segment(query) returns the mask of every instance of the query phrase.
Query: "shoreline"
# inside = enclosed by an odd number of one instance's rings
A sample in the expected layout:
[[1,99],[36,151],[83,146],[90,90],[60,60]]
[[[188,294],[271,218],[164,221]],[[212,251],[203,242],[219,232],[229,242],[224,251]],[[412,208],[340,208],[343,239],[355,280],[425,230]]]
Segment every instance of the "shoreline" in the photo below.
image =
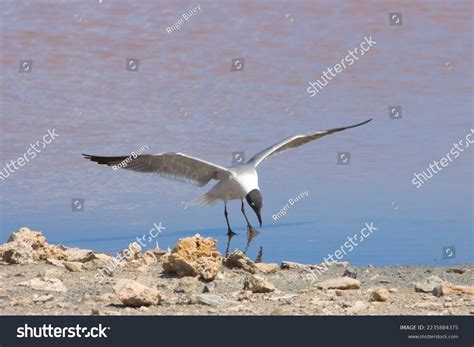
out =
[[[11,236],[7,243],[0,245],[0,315],[474,315],[474,264],[440,265],[410,265],[354,266],[346,262],[332,264],[319,276],[315,277],[311,270],[318,266],[285,261],[281,263],[256,263],[240,251],[234,250],[226,258],[215,249],[216,241],[199,235],[181,239],[171,252],[156,250],[141,251],[130,245],[128,256],[116,261],[117,267],[108,271],[107,266],[114,259],[109,255],[88,250],[48,244],[42,233],[23,228]],[[103,280],[99,281],[96,274],[103,271]]]

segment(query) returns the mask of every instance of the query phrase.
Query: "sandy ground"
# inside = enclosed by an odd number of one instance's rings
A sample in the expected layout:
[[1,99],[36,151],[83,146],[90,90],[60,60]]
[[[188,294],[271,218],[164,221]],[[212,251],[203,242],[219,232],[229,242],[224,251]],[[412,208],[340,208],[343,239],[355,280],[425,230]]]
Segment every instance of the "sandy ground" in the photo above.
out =
[[[229,315],[474,315],[474,295],[467,293],[436,296],[431,293],[415,292],[414,283],[434,275],[455,285],[472,285],[474,265],[469,264],[452,267],[414,266],[352,267],[360,284],[360,289],[319,289],[316,284],[328,278],[340,278],[348,266],[333,266],[315,280],[306,268],[283,269],[279,268],[273,272],[260,275],[277,288],[271,293],[254,293],[243,290],[245,280],[252,275],[241,269],[231,269],[222,267],[214,281],[206,283],[195,277],[185,277],[179,278],[172,274],[165,274],[159,262],[140,268],[119,268],[101,283],[97,283],[95,269],[70,271],[60,266],[40,262],[36,264],[14,265],[0,265],[0,314],[5,315]],[[117,298],[113,286],[122,278],[131,279],[160,292],[163,300],[157,305],[132,307],[124,306]],[[40,278],[45,275],[62,281],[67,291],[63,292],[32,289],[18,284],[36,278]],[[371,292],[376,288],[386,288],[386,301],[371,301]]]

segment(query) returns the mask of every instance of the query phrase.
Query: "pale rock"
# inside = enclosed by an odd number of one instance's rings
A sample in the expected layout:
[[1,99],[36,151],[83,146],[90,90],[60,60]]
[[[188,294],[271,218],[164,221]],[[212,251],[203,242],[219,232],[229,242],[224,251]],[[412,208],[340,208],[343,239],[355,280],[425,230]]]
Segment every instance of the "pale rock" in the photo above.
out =
[[252,295],[252,291],[248,290],[242,290],[238,295],[238,301],[250,300]]
[[437,276],[433,275],[432,275],[421,281],[417,282],[414,285],[416,293],[417,292],[421,292],[428,293],[432,292],[434,288],[440,285],[444,284],[444,280],[443,280]]
[[159,304],[161,300],[161,295],[159,291],[153,288],[150,288],[140,283],[133,280],[127,279],[120,279],[114,287],[118,299],[126,306],[135,307],[155,305]]
[[93,251],[88,249],[83,249],[77,248],[73,247],[75,248],[66,248],[65,251],[67,258],[68,261],[75,262],[81,262],[83,263],[92,259],[93,255]]
[[62,281],[56,278],[51,278],[47,277],[39,278],[38,277],[18,284],[20,286],[24,286],[30,288],[34,290],[44,291],[63,292],[63,293],[67,292],[67,289],[62,282]]
[[389,297],[389,293],[387,289],[381,287],[379,288],[373,288],[369,296],[369,301],[387,302],[385,301],[387,301]]
[[276,271],[280,270],[280,266],[278,264],[274,263],[255,263],[255,265],[257,269],[260,273],[268,274],[278,272]]
[[107,292],[109,293],[104,293],[96,296],[96,301],[107,302],[109,302],[113,300],[115,295],[111,292]]
[[288,261],[282,261],[280,268],[285,270],[298,269],[306,269],[310,267],[310,265],[307,265],[299,263]]
[[343,277],[349,277],[355,279],[357,278],[357,273],[355,269],[353,267],[349,266],[344,270]]
[[46,261],[47,264],[53,265],[60,268],[65,268],[64,265],[63,261],[62,261],[55,259],[51,258],[47,258]]
[[53,278],[58,277],[62,277],[65,273],[66,272],[64,267],[56,267],[48,268],[50,267],[42,269],[40,272],[39,272],[37,277],[45,278],[51,277]]
[[40,295],[42,296],[37,296],[33,298],[33,301],[36,303],[44,303],[49,302],[54,300],[54,296],[50,295]]
[[33,298],[31,297],[16,297],[11,300],[10,301],[10,305],[13,306],[29,306],[33,304]]
[[337,278],[333,278],[317,283],[316,286],[321,289],[359,289],[360,287],[360,281],[356,279],[354,279],[350,277],[339,277]]
[[65,268],[70,271],[73,272],[78,272],[83,270],[83,266],[84,266],[82,262],[70,261],[65,261],[64,264]]
[[275,287],[274,286],[271,282],[260,276],[254,275],[252,275],[245,280],[244,285],[244,290],[249,290],[254,293],[267,293],[275,291]]
[[253,274],[256,273],[257,269],[257,265],[248,257],[241,251],[237,250],[236,250],[226,258],[223,263],[227,267],[232,269],[235,268],[241,269],[245,271]]
[[233,305],[236,303],[235,302],[224,299],[219,296],[211,294],[201,294],[197,296],[199,303],[214,307],[221,306],[226,306]]

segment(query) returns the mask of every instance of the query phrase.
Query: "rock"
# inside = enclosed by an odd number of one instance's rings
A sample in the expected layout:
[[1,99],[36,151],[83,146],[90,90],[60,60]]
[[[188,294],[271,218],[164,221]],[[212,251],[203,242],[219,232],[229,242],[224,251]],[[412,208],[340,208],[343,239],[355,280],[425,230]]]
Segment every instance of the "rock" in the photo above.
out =
[[254,293],[267,293],[275,291],[275,287],[274,286],[271,282],[267,280],[262,277],[255,275],[251,276],[245,280],[244,285],[244,290],[249,290]]
[[0,279],[3,279],[8,277],[9,276],[5,273],[1,273],[0,271]]
[[353,267],[349,266],[345,269],[345,270],[342,276],[345,277],[349,277],[355,279],[357,278],[357,273],[355,269]]
[[11,299],[9,304],[12,306],[31,306],[33,303],[33,298],[31,297],[16,297],[16,298]]
[[334,267],[341,268],[346,268],[349,266],[349,262],[345,261],[341,262],[334,261],[336,262],[324,262],[320,264],[310,265],[303,265],[303,267],[310,267],[311,269],[318,270],[321,272],[325,272],[326,271],[330,268]]
[[440,278],[438,276],[432,275],[422,281],[416,282],[414,285],[416,293],[417,292],[423,292],[428,293],[432,292],[435,287],[444,283],[444,281]]
[[174,288],[173,292],[176,293],[183,294],[181,293],[186,293],[187,291],[186,289],[180,286],[179,286],[175,288]]
[[204,238],[197,236],[180,239],[177,244],[170,253],[163,255],[160,259],[162,265],[165,272],[170,273],[176,273],[178,277],[189,276],[198,276],[202,279],[207,281],[212,280],[216,277],[219,270],[222,264],[222,256],[216,249],[216,245],[217,241],[211,238]]
[[62,268],[55,267],[51,268],[47,268],[43,269],[39,272],[37,277],[46,278],[51,277],[49,278],[54,278],[63,276],[65,274],[65,270],[63,266]]
[[310,266],[308,265],[302,264],[294,262],[288,261],[282,261],[280,268],[285,270],[298,269],[306,269]]
[[42,295],[40,296],[35,298],[32,300],[36,303],[42,303],[49,302],[54,300],[54,297],[51,295]]
[[126,306],[135,307],[155,305],[159,304],[161,300],[161,295],[158,290],[146,286],[140,283],[133,280],[127,279],[120,279],[117,283],[113,288],[117,295],[117,298]]
[[374,288],[371,292],[369,297],[369,301],[387,302],[385,301],[387,301],[389,297],[389,293],[387,289],[383,288]]
[[67,258],[63,246],[49,245],[46,241],[46,239],[41,232],[32,231],[24,226],[17,232],[12,233],[6,243],[0,246],[0,260],[1,260],[9,264],[29,264],[49,258],[63,260]]
[[232,301],[231,301],[224,299],[219,296],[211,294],[202,294],[197,296],[199,303],[214,307],[221,306],[233,305],[236,304]]
[[238,295],[238,301],[250,300],[250,299],[252,295],[252,291],[248,290],[242,290]]
[[143,253],[139,253],[135,254],[135,259],[140,265],[144,266],[148,266],[153,264],[157,262],[158,258],[156,254],[157,253],[150,250]]
[[100,315],[100,312],[98,308],[92,308],[91,311],[91,315]]
[[[410,308],[417,309],[442,309],[443,307],[443,305],[441,303],[437,302],[418,302],[411,305]],[[420,314],[419,312],[418,314]]]
[[350,277],[340,277],[336,278],[333,278],[317,283],[316,286],[321,289],[359,289],[360,287],[360,281],[352,278]]
[[92,263],[94,266],[99,267],[103,267],[110,266],[114,264],[117,266],[120,262],[119,259],[109,255],[101,253],[91,253],[85,262],[88,263]]
[[399,291],[395,288],[390,288],[389,291],[391,293],[396,293]]
[[67,260],[73,262],[81,262],[83,263],[93,259],[93,251],[88,249],[70,248],[66,248],[65,251],[66,257],[67,255]]
[[63,293],[67,292],[67,288],[64,285],[60,279],[54,278],[45,277],[43,278],[34,278],[28,281],[22,282],[17,285],[24,286],[30,288],[34,290],[44,291],[63,292]]
[[19,243],[15,246],[11,246],[7,244],[0,246],[0,259],[9,264],[30,264],[35,262],[32,256],[33,251],[31,247],[27,245]]
[[47,258],[46,261],[47,264],[53,265],[61,268],[65,268],[63,261],[57,260],[58,259]]
[[280,270],[280,266],[278,264],[274,263],[255,263],[255,265],[258,271],[265,274],[274,273]]
[[73,272],[78,272],[83,270],[83,263],[81,262],[69,261],[65,261],[64,264],[65,268],[70,271]]
[[206,283],[202,291],[204,293],[209,293],[214,292],[216,286],[215,283],[211,282],[210,283]]
[[439,297],[444,295],[457,294],[474,294],[474,286],[455,285],[447,282],[444,283],[435,287],[432,292],[435,296]]
[[465,273],[465,270],[464,269],[456,268],[451,268],[447,270],[447,273],[454,273],[461,274]]
[[237,250],[236,250],[223,261],[224,265],[229,268],[237,268],[253,274],[257,272],[257,267],[255,263],[241,251]]
[[128,259],[136,258],[135,257],[136,255],[140,253],[142,248],[141,247],[137,242],[133,242],[129,244],[127,248],[122,251],[122,254]]

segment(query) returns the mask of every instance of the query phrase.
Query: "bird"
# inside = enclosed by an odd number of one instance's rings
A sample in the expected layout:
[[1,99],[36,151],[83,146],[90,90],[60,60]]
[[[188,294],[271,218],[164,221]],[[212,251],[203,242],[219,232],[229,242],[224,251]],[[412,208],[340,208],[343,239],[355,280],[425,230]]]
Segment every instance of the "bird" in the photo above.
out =
[[218,181],[208,192],[192,202],[192,205],[210,205],[220,200],[224,202],[224,214],[228,230],[226,235],[231,236],[236,234],[232,229],[229,222],[227,205],[230,200],[241,200],[241,211],[247,224],[248,233],[257,234],[258,232],[251,224],[246,214],[245,209],[244,198],[254,212],[261,228],[263,224],[262,219],[263,198],[259,186],[258,175],[256,169],[264,160],[274,155],[303,145],[331,134],[366,124],[373,119],[369,120],[353,125],[288,137],[257,153],[244,164],[239,164],[228,167],[223,166],[178,152],[171,152],[155,154],[143,154],[131,156],[117,156],[111,157],[83,154],[84,158],[101,165],[113,166],[113,167],[145,173],[155,173],[166,178],[194,184],[200,187],[207,185],[212,180]]

